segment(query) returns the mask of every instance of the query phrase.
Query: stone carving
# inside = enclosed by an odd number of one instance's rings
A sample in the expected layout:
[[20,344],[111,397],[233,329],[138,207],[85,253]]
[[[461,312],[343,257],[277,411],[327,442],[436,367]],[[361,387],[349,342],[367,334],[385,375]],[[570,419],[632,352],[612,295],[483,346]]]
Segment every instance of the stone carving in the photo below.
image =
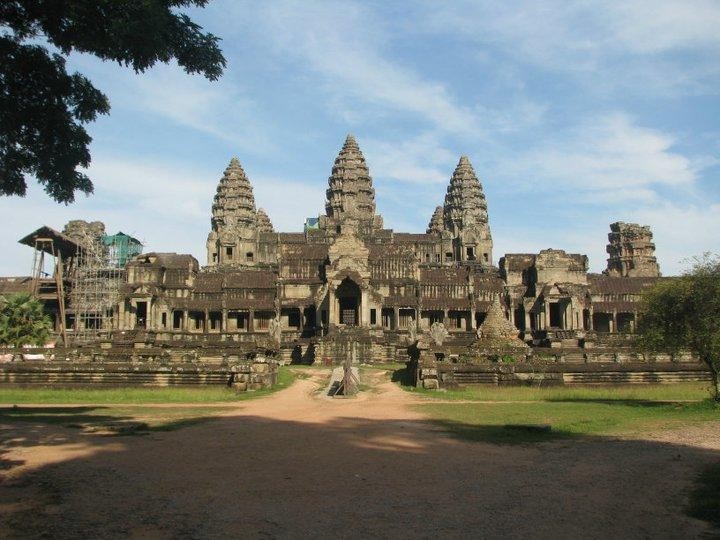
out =
[[426,230],[427,234],[440,234],[444,229],[444,211],[442,206],[437,206],[433,214]]
[[335,240],[328,250],[328,254],[330,262],[330,268],[333,273],[348,269],[358,273],[364,279],[369,278],[368,259],[369,255],[369,251],[364,242],[359,238],[355,232],[354,227],[348,225]]
[[462,156],[453,174],[445,196],[444,211],[445,229],[454,230],[465,227],[475,225],[485,228],[488,238],[490,234],[488,224],[487,204],[482,187],[467,156]]
[[[236,266],[254,262],[254,258],[248,259],[246,253],[254,253],[254,248],[249,246],[254,244],[258,232],[273,232],[272,223],[264,210],[256,208],[253,190],[245,172],[237,158],[232,158],[218,185],[212,207],[211,230],[207,239],[208,265],[229,264]],[[247,249],[232,254],[224,253],[222,248],[240,249],[242,242]]]
[[418,333],[417,328],[413,323],[408,329],[408,343],[412,345],[418,341]]
[[430,328],[430,336],[432,340],[435,345],[441,346],[446,338],[448,337],[449,333],[443,323],[439,322],[434,322]]
[[344,144],[334,163],[329,181],[329,186],[326,192],[327,197],[326,206],[326,219],[334,223],[340,223],[347,217],[352,217],[362,222],[371,224],[375,228],[382,228],[382,218],[375,214],[375,192],[365,159],[353,135],[348,135]]
[[485,319],[477,330],[476,334],[479,342],[483,345],[494,347],[521,347],[525,348],[527,346],[518,337],[518,331],[515,327],[506,317],[503,309],[500,303],[499,297],[496,296],[490,306]]
[[282,329],[280,320],[278,318],[274,318],[269,321],[268,330],[268,335],[276,342],[280,343],[282,339]]
[[274,231],[272,223],[269,217],[263,208],[259,208],[256,214],[256,218],[257,228],[258,232],[272,232]]

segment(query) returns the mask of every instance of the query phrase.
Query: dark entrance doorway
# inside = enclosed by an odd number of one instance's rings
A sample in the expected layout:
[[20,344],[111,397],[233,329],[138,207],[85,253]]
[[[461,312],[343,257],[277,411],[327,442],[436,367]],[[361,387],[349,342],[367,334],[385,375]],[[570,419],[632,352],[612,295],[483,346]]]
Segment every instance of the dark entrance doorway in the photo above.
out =
[[136,328],[146,328],[147,322],[147,302],[137,302],[136,315]]
[[361,293],[358,285],[349,278],[345,278],[337,289],[336,294],[339,305],[339,323],[344,325],[355,326],[359,324],[359,310]]
[[563,318],[563,307],[560,302],[551,302],[549,305],[550,327],[564,329]]

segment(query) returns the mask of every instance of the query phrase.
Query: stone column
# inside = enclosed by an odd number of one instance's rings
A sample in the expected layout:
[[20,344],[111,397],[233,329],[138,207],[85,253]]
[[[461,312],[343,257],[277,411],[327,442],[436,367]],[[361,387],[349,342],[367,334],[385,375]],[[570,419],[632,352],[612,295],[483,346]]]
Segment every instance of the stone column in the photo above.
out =
[[395,306],[393,311],[394,315],[394,330],[398,330],[400,328],[399,319],[399,307]]
[[530,310],[528,310],[524,309],[525,327],[525,331],[531,331],[532,327],[531,322],[531,315]]
[[181,330],[186,331],[190,330],[189,329],[189,310],[184,308],[183,313],[183,319],[181,327]]
[[227,332],[228,330],[228,312],[227,308],[222,310],[222,314],[221,331],[223,332]]
[[333,325],[339,323],[338,313],[339,309],[338,301],[334,293],[334,288],[328,291],[328,300],[329,306],[328,321],[328,325]]
[[359,319],[358,324],[362,326],[369,326],[370,322],[370,307],[368,289],[361,289],[361,303],[359,311],[358,309]]

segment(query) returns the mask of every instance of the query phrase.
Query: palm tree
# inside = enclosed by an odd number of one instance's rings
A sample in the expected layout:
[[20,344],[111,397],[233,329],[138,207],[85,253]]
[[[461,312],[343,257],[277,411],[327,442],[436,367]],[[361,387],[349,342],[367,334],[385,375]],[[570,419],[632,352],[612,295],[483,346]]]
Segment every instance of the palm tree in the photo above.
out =
[[44,345],[52,333],[52,324],[49,317],[43,313],[42,303],[36,300],[29,293],[22,293],[0,298],[0,345],[13,346],[17,351],[24,345]]

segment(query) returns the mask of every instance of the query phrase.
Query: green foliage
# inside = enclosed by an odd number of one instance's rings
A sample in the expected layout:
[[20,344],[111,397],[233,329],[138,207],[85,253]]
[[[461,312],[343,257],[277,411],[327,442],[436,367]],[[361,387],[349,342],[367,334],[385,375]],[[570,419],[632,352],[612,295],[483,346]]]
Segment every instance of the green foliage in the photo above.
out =
[[211,80],[219,79],[225,65],[225,60],[218,46],[219,38],[206,32],[186,15],[176,11],[183,7],[204,7],[208,0],[3,0],[0,4],[0,195],[26,195],[26,176],[33,176],[44,186],[47,193],[58,202],[73,203],[76,191],[88,194],[93,191],[92,181],[78,169],[90,164],[89,144],[91,140],[83,125],[109,112],[108,98],[79,73],[67,74],[64,58],[72,52],[86,53],[133,68],[137,72],[142,72],[159,62],[167,63],[174,59],[189,73],[201,73]]
[[44,345],[52,333],[52,324],[48,316],[44,314],[42,304],[27,293],[22,293],[7,297],[0,297],[0,345],[11,345],[17,348],[27,345]]
[[715,398],[720,401],[720,258],[708,255],[696,260],[692,268],[681,277],[659,281],[656,285],[647,291],[644,297],[644,309],[638,321],[638,340],[641,347],[651,350],[667,350],[673,352],[684,349],[693,351],[707,364],[713,374]]

